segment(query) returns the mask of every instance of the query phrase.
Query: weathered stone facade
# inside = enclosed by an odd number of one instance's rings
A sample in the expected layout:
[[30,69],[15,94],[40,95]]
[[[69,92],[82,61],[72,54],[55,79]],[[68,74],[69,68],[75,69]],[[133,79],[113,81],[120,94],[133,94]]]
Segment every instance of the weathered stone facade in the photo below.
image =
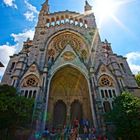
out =
[[[104,126],[102,118],[102,114],[112,108],[113,97],[118,96],[123,90],[134,91],[138,87],[131,71],[125,57],[114,54],[111,48],[111,44],[106,40],[102,42],[96,25],[94,13],[91,12],[92,7],[86,1],[84,14],[69,11],[65,11],[52,13],[49,12],[48,0],[45,1],[39,14],[38,23],[35,30],[34,40],[29,39],[24,43],[22,51],[10,57],[10,60],[2,80],[2,84],[7,84],[15,86],[20,92],[22,96],[26,96],[28,98],[35,98],[35,105],[33,115],[33,120],[37,122],[35,124],[37,130],[42,130],[47,125],[63,125],[67,123],[71,123],[75,117],[87,119],[98,129],[103,130]],[[46,120],[46,116],[51,119]]]

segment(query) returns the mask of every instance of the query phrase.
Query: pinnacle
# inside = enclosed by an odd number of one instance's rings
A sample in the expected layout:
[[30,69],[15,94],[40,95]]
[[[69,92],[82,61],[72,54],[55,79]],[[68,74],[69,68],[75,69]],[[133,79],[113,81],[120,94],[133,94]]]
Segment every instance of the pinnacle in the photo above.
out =
[[87,0],[85,0],[85,11],[89,11],[92,10],[92,6],[89,4]]
[[85,0],[85,4],[88,5],[89,5],[88,1],[86,0]]

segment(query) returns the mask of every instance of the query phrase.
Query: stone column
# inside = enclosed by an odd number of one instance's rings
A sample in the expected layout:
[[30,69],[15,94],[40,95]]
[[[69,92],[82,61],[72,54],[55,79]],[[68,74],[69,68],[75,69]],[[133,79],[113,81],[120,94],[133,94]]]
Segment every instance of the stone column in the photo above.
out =
[[67,109],[66,118],[66,124],[69,125],[70,123],[70,108],[71,104],[70,106],[70,101],[67,101],[67,106],[66,104]]
[[94,126],[97,130],[99,126],[98,126],[97,111],[96,100],[96,96],[95,85],[93,80],[94,76],[94,72],[93,68],[90,68],[90,76],[89,81],[90,79],[89,85],[90,83],[89,87],[90,85],[90,95],[91,101],[90,99],[91,103],[91,107],[93,115],[93,118]]

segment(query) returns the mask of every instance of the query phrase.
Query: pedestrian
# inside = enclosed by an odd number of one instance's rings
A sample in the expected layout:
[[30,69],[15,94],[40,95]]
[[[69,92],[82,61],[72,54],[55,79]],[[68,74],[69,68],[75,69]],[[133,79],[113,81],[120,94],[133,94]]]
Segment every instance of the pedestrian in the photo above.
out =
[[81,138],[78,133],[76,140],[81,140]]
[[79,121],[77,117],[74,121],[74,128],[78,128],[79,126]]
[[89,135],[87,126],[84,126],[84,138],[87,139],[88,139]]

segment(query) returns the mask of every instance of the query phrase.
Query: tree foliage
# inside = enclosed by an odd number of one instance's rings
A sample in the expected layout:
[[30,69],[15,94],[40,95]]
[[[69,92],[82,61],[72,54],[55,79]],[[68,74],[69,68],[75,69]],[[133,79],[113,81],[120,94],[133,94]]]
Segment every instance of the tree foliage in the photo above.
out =
[[137,81],[138,86],[140,86],[140,71],[139,73],[135,75],[136,83]]
[[6,85],[0,85],[0,129],[13,129],[13,127],[20,127],[25,125],[23,124],[30,124],[32,112],[33,105],[33,101],[32,99],[28,99],[24,97],[20,96],[17,94],[16,93],[16,89],[10,86]]
[[119,96],[115,98],[114,102],[114,106],[111,112],[105,114],[105,120],[111,122],[115,125],[116,129],[116,136],[120,137],[124,140],[135,140],[140,139],[140,133],[139,135],[140,129],[140,99],[136,97],[135,97],[130,93],[124,92]]

